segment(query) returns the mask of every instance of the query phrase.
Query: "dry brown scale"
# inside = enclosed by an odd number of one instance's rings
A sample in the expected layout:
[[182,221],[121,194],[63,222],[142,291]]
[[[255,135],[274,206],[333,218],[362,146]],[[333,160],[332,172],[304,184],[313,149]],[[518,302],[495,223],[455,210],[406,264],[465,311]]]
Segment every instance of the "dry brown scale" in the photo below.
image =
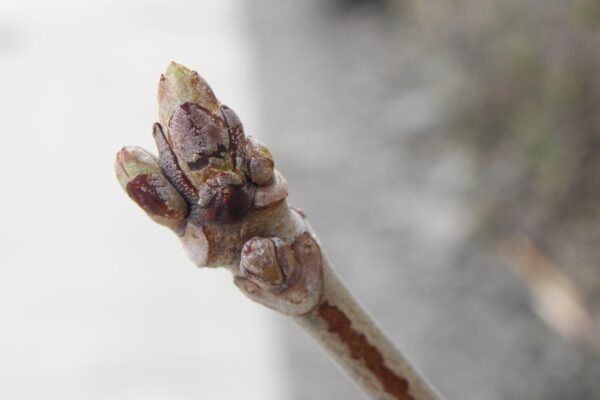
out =
[[154,125],[153,134],[159,153],[158,158],[138,147],[125,147],[118,153],[115,167],[118,179],[129,196],[156,222],[172,229],[179,237],[192,261],[199,267],[225,267],[232,272],[236,286],[249,298],[274,310],[291,317],[315,339],[364,391],[369,397],[377,399],[437,399],[441,397],[415,370],[357,303],[333,270],[304,214],[287,205],[287,181],[275,168],[271,153],[259,140],[245,135],[240,120],[231,108],[220,104],[210,87],[197,73],[172,62],[160,80],[158,93],[160,122]]

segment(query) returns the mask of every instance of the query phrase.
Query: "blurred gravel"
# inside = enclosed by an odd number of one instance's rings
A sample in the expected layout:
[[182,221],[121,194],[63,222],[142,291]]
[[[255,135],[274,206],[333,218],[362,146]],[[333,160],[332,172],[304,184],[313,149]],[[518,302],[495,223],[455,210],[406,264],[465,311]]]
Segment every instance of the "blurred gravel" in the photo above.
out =
[[[438,116],[444,110],[447,88],[456,82],[454,73],[442,54],[431,53],[410,28],[402,26],[401,16],[391,17],[380,2],[260,1],[248,8],[250,29],[257,38],[258,84],[265,129],[260,135],[276,155],[276,162],[290,182],[290,201],[305,210],[341,275],[392,338],[449,399],[598,399],[600,395],[598,359],[568,344],[537,319],[529,306],[526,287],[490,253],[477,252],[469,194],[473,187],[475,168],[464,153],[446,144]],[[288,361],[295,399],[361,399],[354,387],[296,327],[283,323],[287,336]]]

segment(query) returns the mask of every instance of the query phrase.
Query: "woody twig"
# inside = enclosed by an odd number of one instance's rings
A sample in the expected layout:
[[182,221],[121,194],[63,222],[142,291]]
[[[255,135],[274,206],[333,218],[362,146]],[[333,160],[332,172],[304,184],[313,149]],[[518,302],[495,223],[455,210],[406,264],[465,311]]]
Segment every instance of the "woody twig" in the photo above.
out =
[[197,73],[173,62],[160,78],[158,94],[160,123],[154,123],[153,134],[159,153],[158,158],[138,147],[124,147],[117,155],[115,167],[118,179],[125,191],[154,221],[171,229],[181,240],[192,261],[199,267],[224,267],[232,272],[235,285],[250,299],[292,318],[316,340],[369,397],[377,399],[437,399],[441,398],[393,344],[385,336],[354,298],[336,274],[303,213],[287,205],[287,181],[274,167],[273,157],[263,143],[245,134],[241,122],[231,108],[220,104],[209,86]]

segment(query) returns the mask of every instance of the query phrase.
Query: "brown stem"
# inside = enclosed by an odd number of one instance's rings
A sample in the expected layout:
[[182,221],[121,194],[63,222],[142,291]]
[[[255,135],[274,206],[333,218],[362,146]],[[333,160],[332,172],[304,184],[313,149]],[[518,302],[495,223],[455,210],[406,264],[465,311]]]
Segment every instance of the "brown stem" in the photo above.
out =
[[441,395],[432,387],[410,363],[406,357],[396,348],[355,299],[335,272],[330,266],[326,256],[323,256],[324,287],[320,303],[310,313],[293,318],[330,356],[362,390],[368,397],[376,399],[419,400],[442,399]]
[[[240,274],[234,270],[238,287],[251,299],[277,311],[291,316],[330,356],[369,397],[374,399],[415,400],[442,399],[435,389],[413,368],[408,360],[390,341],[359,304],[336,273],[326,256],[320,249],[315,234],[304,215],[286,205],[287,214],[281,210],[279,224],[273,224],[285,232],[300,232],[292,242],[287,236],[286,241],[255,238],[248,240],[241,253]],[[286,283],[285,276],[295,276]],[[299,274],[289,272],[299,270]]]

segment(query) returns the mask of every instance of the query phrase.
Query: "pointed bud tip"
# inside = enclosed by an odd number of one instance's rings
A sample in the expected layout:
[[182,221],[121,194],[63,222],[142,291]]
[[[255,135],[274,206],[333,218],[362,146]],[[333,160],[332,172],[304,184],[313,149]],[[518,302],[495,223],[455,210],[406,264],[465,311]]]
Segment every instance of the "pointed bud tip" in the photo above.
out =
[[174,61],[171,61],[169,65],[167,67],[164,74],[163,75],[168,78],[174,78],[189,75],[190,75],[195,72],[191,70],[183,65],[178,63]]
[[168,129],[168,124],[174,110],[180,105],[188,102],[197,104],[216,114],[220,114],[220,105],[211,88],[205,80],[195,71],[175,62],[171,62],[164,73],[160,78],[158,91],[159,113],[159,118],[162,125]]

